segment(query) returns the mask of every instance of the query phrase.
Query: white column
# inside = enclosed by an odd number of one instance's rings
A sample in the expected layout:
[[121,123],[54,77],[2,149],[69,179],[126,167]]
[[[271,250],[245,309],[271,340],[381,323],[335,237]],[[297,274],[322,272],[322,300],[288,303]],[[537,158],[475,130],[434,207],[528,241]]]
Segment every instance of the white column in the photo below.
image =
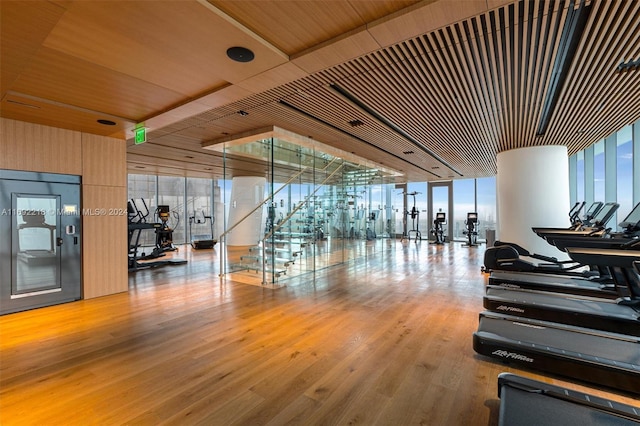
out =
[[568,154],[565,146],[541,146],[517,149],[502,152],[497,155],[497,186],[498,222],[497,237],[500,241],[518,243],[530,252],[567,259],[568,257],[534,233],[532,227],[569,227],[568,212],[570,208]]
[[[230,228],[244,217],[263,201],[265,194],[266,177],[234,177],[232,181],[231,196],[229,208],[228,223],[228,228]],[[226,244],[230,246],[245,246],[257,244],[262,235],[264,235],[264,222],[263,213],[264,209],[260,208],[243,221],[226,236]]]

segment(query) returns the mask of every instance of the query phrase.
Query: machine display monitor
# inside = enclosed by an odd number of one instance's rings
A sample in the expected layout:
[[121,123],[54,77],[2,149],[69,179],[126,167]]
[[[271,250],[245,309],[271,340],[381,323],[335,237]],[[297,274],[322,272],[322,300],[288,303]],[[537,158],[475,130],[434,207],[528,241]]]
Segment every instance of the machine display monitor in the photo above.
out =
[[625,219],[618,225],[622,228],[636,228],[640,227],[640,203],[638,203]]

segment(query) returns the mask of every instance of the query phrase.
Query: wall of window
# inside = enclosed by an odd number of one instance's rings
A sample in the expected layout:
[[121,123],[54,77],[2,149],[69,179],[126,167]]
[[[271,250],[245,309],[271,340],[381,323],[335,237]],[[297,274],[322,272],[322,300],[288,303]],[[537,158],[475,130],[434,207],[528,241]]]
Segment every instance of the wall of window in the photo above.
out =
[[453,180],[453,239],[463,240],[467,236],[463,233],[466,229],[466,217],[469,212],[476,212],[477,210],[475,195],[475,180],[473,179]]
[[[211,234],[211,222],[203,217],[211,217],[215,228],[214,237],[219,234],[221,225],[215,222],[215,217],[220,213],[215,211],[214,192],[219,189],[217,182],[210,179],[128,174],[128,199],[133,201],[136,208],[146,216],[146,222],[153,223],[160,222],[156,211],[158,206],[165,205],[169,206],[170,214],[168,224],[173,230],[173,244],[184,244],[189,242],[191,234],[196,235]],[[151,231],[141,233],[140,245],[152,247],[155,243],[155,233]]]
[[[476,228],[480,240],[486,240],[486,230],[496,230],[497,205],[496,200],[496,176],[487,178],[455,180],[451,182],[453,195],[453,211],[447,213],[447,221],[451,221],[453,235],[448,239],[461,241],[468,239],[465,234],[467,214],[474,212],[478,213],[478,221]],[[427,195],[431,189],[426,181],[417,183],[408,183],[407,188],[408,193],[417,192],[416,199],[416,206],[420,212],[420,229],[423,239],[429,239],[432,224],[428,223],[428,208]],[[408,212],[413,206],[413,197],[407,197],[407,207]],[[447,203],[441,200],[440,204],[445,203],[441,206],[436,205],[436,210],[440,207],[444,212]],[[408,229],[411,230],[412,222],[408,217]],[[434,204],[438,197],[434,193]],[[447,192],[446,186],[441,191]]]
[[490,229],[495,231],[497,224],[497,206],[496,183],[496,176],[491,177],[476,179],[476,194],[478,218],[478,239],[485,240],[486,238],[486,231]]
[[615,229],[612,225],[621,222],[631,211],[636,204],[640,202],[640,189],[638,164],[640,164],[640,119],[633,124],[624,127],[614,134],[577,153],[570,157],[570,168],[571,202],[586,201],[587,205],[595,201],[609,202],[614,201],[620,204],[617,214],[608,225]]

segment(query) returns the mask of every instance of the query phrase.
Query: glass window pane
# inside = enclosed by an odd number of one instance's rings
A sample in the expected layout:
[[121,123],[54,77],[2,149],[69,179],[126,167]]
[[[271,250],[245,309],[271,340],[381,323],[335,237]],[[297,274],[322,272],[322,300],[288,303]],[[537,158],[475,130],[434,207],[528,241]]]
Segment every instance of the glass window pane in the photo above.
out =
[[[166,205],[169,206],[170,214],[167,224],[173,231],[172,240],[174,244],[182,244],[186,243],[186,237],[185,226],[186,218],[184,201],[185,197],[185,178],[181,177],[158,176],[158,206]],[[157,214],[153,222],[159,222]]]
[[465,179],[461,180],[453,180],[453,233],[453,239],[462,240],[466,239],[464,232],[466,228],[465,222],[467,217],[467,213],[471,212],[475,212],[475,179]]
[[[496,230],[496,224],[497,209],[496,198],[496,178],[494,177],[476,179],[477,193],[478,226],[478,240],[486,240],[486,230],[489,229]],[[582,194],[584,195],[584,185]]]
[[[599,201],[603,202],[605,199],[605,160],[604,139],[594,144],[594,201]],[[579,199],[580,202],[585,200]]]
[[59,259],[56,241],[57,219],[56,214],[58,206],[56,197],[32,196],[17,195],[15,200],[17,213],[15,227],[17,234],[17,256],[14,294],[60,287],[58,266]]
[[201,178],[187,178],[187,209],[188,233],[191,239],[195,236],[206,236],[213,237],[214,233],[212,229],[214,217],[212,194],[212,180]]
[[633,206],[633,161],[632,126],[626,126],[617,133],[617,159],[616,163],[617,169],[617,201],[620,205],[617,214],[617,222],[621,222],[631,211]]
[[[142,215],[146,215],[145,221],[150,223],[154,221],[153,214],[156,208],[156,187],[157,177],[152,175],[148,175],[128,174],[128,199],[133,200],[136,208],[140,211]],[[143,246],[153,246],[155,243],[155,236],[154,232],[148,231],[140,232],[140,237],[139,244]]]
[[577,200],[585,200],[585,171],[584,154],[584,150],[577,153],[576,177],[577,183],[577,189],[576,193],[577,197]]

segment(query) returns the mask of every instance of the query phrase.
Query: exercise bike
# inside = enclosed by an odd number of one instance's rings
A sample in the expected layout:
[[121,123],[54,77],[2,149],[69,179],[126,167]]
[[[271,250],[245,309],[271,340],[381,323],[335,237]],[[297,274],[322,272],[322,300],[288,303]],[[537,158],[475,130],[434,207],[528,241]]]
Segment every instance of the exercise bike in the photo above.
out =
[[466,230],[462,233],[467,236],[467,243],[463,244],[463,246],[472,247],[477,246],[477,237],[478,233],[477,231],[478,217],[477,212],[467,212],[467,219],[465,220]]
[[435,240],[432,242],[435,244],[445,244],[446,237],[444,234],[444,230],[443,225],[446,224],[446,213],[442,212],[437,212],[436,217],[434,221],[434,226],[431,232],[433,236],[434,234]]

